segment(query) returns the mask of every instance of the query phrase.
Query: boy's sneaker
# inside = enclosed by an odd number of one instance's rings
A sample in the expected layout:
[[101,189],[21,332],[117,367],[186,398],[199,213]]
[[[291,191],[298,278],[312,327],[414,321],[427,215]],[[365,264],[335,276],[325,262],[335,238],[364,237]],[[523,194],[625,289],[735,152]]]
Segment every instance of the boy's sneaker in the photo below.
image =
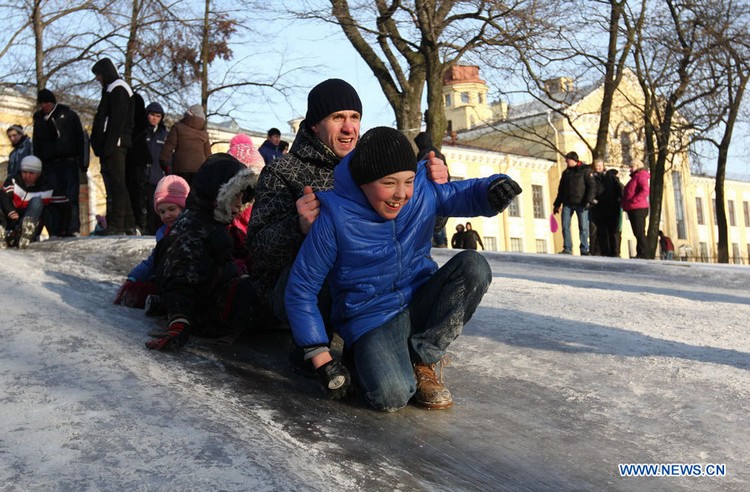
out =
[[435,372],[435,364],[414,363],[413,366],[417,384],[417,390],[414,396],[414,403],[419,406],[428,409],[444,409],[452,406],[453,402],[451,393],[441,382]]
[[36,225],[34,221],[29,216],[23,219],[21,227],[21,233],[18,244],[19,249],[23,249],[27,248],[29,244],[32,240],[36,229]]
[[157,317],[166,314],[163,304],[159,295],[151,294],[146,297],[145,304],[145,315],[151,317]]

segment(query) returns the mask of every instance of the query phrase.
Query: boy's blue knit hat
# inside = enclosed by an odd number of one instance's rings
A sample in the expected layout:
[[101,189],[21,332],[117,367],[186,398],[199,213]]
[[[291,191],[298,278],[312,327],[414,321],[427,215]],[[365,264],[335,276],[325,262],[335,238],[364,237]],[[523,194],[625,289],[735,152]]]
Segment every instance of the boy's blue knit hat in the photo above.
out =
[[417,171],[417,160],[412,146],[407,137],[397,130],[386,127],[376,127],[366,132],[360,139],[349,162],[349,169],[355,183],[360,186],[377,180],[387,175],[403,171]]

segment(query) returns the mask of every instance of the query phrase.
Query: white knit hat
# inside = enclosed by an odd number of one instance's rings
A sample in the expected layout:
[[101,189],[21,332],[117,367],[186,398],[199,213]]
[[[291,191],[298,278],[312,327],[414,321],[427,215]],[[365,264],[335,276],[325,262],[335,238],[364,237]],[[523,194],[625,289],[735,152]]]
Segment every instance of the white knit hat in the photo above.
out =
[[28,155],[21,160],[20,167],[21,171],[40,173],[42,172],[42,161],[37,157],[33,155]]

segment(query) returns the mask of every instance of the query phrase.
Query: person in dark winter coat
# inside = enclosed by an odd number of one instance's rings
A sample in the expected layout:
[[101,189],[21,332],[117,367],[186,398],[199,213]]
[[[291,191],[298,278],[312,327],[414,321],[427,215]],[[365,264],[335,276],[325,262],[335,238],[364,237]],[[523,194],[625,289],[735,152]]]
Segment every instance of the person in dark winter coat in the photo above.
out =
[[[153,203],[155,190],[158,183],[165,175],[160,163],[160,158],[168,133],[168,131],[164,123],[164,109],[158,102],[152,102],[145,108],[147,125],[145,132],[145,144],[147,149],[145,178],[146,194],[147,203]],[[153,234],[160,228],[161,220],[152,207],[148,207],[147,211],[146,228],[144,232],[149,235]]]
[[46,226],[51,236],[68,236],[77,235],[80,231],[79,203],[80,175],[86,173],[89,163],[89,152],[88,139],[77,113],[67,106],[57,103],[56,96],[49,90],[43,89],[38,92],[37,99],[40,109],[34,115],[34,155],[40,158],[43,164],[43,175],[55,187],[56,193],[65,195],[68,199],[71,207],[70,212],[65,214],[70,217],[69,223],[63,223],[63,216],[54,210],[50,210],[49,220]]
[[284,153],[280,147],[281,139],[280,131],[276,128],[270,128],[267,133],[267,138],[258,149],[259,152],[264,159],[265,165],[280,157]]
[[69,210],[67,197],[63,195],[56,195],[52,184],[45,180],[42,171],[42,161],[35,156],[26,156],[21,162],[18,175],[5,179],[2,196],[0,200],[0,209],[7,222],[3,238],[8,246],[24,249],[32,242],[37,241],[45,220],[50,208],[60,207],[65,211]]
[[234,244],[227,227],[239,212],[243,201],[251,201],[257,177],[241,163],[229,154],[218,153],[211,156],[197,172],[186,203],[186,208],[166,237],[156,245],[156,281],[162,304],[167,314],[169,327],[166,333],[146,343],[148,349],[169,350],[178,348],[186,343],[190,334],[216,338],[240,332],[253,327],[253,307],[255,303],[250,278],[240,275],[232,255]]
[[32,155],[33,151],[32,140],[25,134],[22,126],[18,125],[11,125],[6,132],[13,148],[9,156],[6,178],[16,176],[20,171],[20,163],[25,156]]
[[457,224],[456,227],[456,233],[454,233],[451,239],[451,247],[454,249],[464,249],[464,242],[465,228],[463,224]]
[[414,404],[431,409],[442,409],[452,405],[451,392],[440,383],[434,369],[473,314],[491,282],[491,270],[485,258],[473,251],[462,251],[441,268],[430,258],[431,238],[437,216],[493,216],[504,209],[522,189],[507,175],[497,174],[487,178],[466,180],[438,185],[428,179],[425,166],[419,165],[408,139],[395,129],[378,127],[365,133],[355,151],[346,156],[334,171],[335,189],[317,194],[321,210],[294,263],[286,292],[286,305],[294,338],[315,368],[324,389],[330,398],[344,397],[351,380],[348,369],[332,357],[328,348],[330,341],[317,301],[318,293],[326,280],[329,284],[333,304],[331,320],[353,358],[358,387],[368,404],[379,410],[395,411],[405,406],[414,395]]
[[615,257],[619,257],[619,246],[617,242],[617,234],[619,226],[621,213],[620,205],[623,188],[617,176],[618,172],[616,169],[605,170],[604,162],[600,159],[596,159],[593,164],[594,170],[593,174],[596,184],[596,193],[593,205],[590,211],[590,218],[593,234],[591,238],[590,253],[596,255]]
[[[169,230],[176,221],[185,207],[185,203],[190,190],[189,186],[186,181],[178,176],[172,175],[162,179],[157,185],[152,206],[159,215],[163,224],[156,232],[155,236],[157,245],[166,236]],[[144,308],[148,296],[157,293],[155,275],[155,265],[156,247],[150,255],[131,270],[115,297],[114,304],[137,308]]]
[[131,207],[136,227],[141,234],[145,231],[149,205],[146,201],[146,168],[149,158],[146,142],[147,128],[148,124],[145,109],[145,102],[140,94],[134,92],[133,96],[134,120],[132,134],[132,144],[126,155],[126,184],[130,199]]
[[92,71],[102,86],[102,96],[93,122],[90,142],[93,151],[100,159],[102,176],[104,180],[107,196],[107,234],[135,234],[135,223],[126,182],[126,154],[132,143],[132,134],[134,119],[133,91],[127,83],[120,78],[114,65],[110,59],[104,58],[94,64]]
[[[420,161],[428,157],[431,151],[435,157],[443,161],[446,166],[448,165],[447,161],[441,151],[434,146],[429,132],[421,132],[413,139],[418,148],[417,156],[417,160]],[[448,218],[440,218],[436,224],[435,231],[433,235],[433,247],[443,248],[447,247],[447,232],[445,226]]]
[[[358,94],[351,85],[340,79],[328,79],[315,86],[309,93],[306,117],[300,126],[290,152],[266,165],[259,176],[256,199],[248,228],[247,243],[252,263],[250,273],[256,283],[258,293],[265,308],[281,322],[286,321],[283,297],[290,267],[321,206],[314,193],[332,188],[334,170],[342,158],[354,149],[358,141],[362,106]],[[430,177],[437,182],[447,182],[447,168],[441,160],[433,157],[427,163]]]
[[177,174],[187,181],[192,186],[193,177],[203,163],[211,154],[211,146],[208,133],[206,129],[206,117],[202,106],[197,104],[190,107],[181,120],[176,123],[169,132],[160,157],[161,165],[166,174]]
[[647,259],[648,255],[647,251],[648,247],[645,228],[649,210],[650,174],[641,160],[635,159],[630,164],[630,179],[624,188],[621,202],[622,208],[628,215],[633,233],[636,239],[636,258],[643,259]]
[[480,236],[478,232],[472,228],[471,222],[467,222],[465,228],[463,239],[463,249],[477,250],[477,244],[484,250],[484,246]]
[[558,191],[554,204],[554,214],[559,213],[562,206],[562,214],[563,254],[572,254],[571,220],[573,213],[577,215],[580,240],[580,255],[589,255],[589,210],[593,203],[596,191],[596,184],[590,167],[580,161],[576,152],[569,152],[565,157],[567,168],[563,171],[559,182]]

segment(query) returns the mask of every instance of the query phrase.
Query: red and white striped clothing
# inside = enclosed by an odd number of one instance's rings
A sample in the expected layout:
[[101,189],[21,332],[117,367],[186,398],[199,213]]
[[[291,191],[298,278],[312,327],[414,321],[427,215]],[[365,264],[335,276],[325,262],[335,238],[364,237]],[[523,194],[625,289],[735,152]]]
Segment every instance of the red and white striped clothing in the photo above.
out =
[[54,191],[52,187],[48,185],[40,178],[34,186],[25,186],[22,180],[18,177],[14,178],[9,177],[6,181],[3,190],[11,200],[13,207],[17,210],[23,210],[27,208],[31,200],[36,197],[40,198],[45,206],[51,204],[63,204],[69,201],[67,197],[63,195],[54,195]]

